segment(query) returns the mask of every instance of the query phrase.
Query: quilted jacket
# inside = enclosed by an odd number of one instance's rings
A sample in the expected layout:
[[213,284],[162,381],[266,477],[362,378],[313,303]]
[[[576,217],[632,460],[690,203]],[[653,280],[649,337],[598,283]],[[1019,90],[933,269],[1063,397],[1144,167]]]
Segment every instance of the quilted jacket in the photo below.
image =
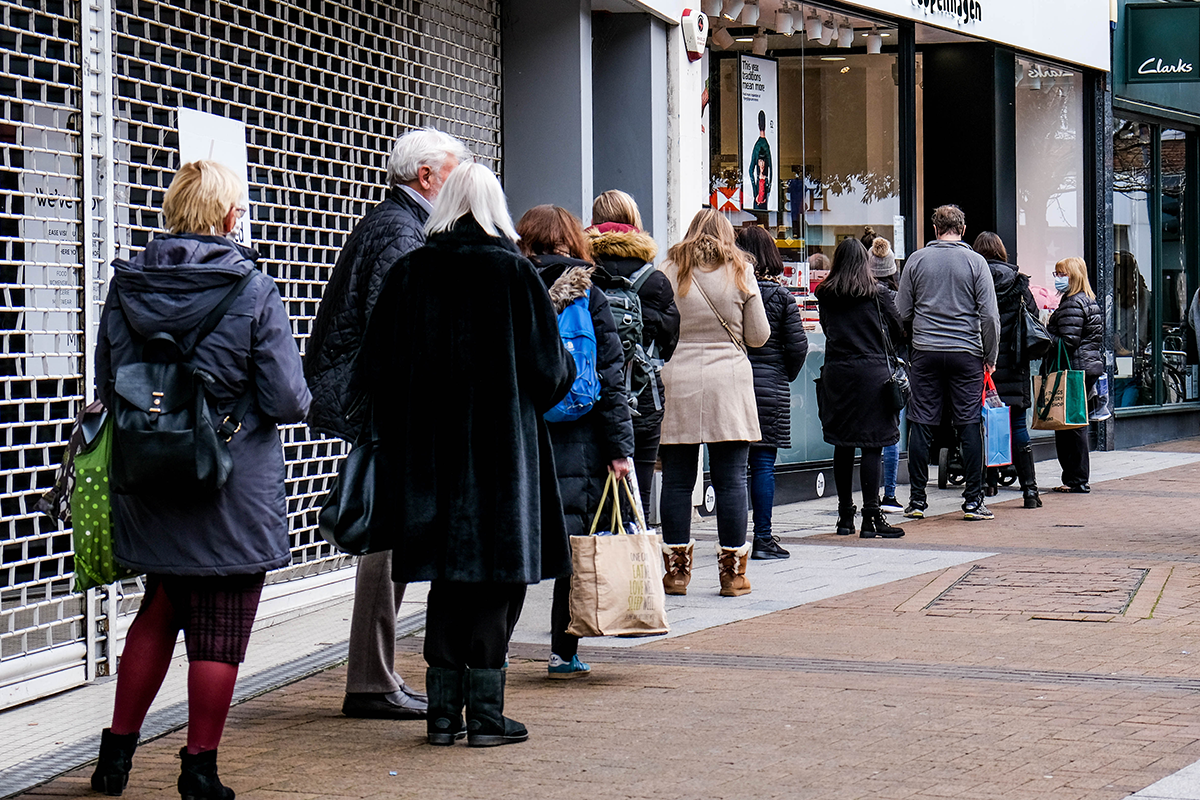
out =
[[[1103,318],[1098,304],[1084,292],[1064,296],[1046,326],[1050,333],[1064,344],[1073,369],[1085,371],[1089,380],[1094,380],[1104,372],[1103,343]],[[1059,343],[1055,340],[1045,360],[1052,363]]]
[[790,384],[799,374],[808,352],[808,342],[799,310],[793,297],[784,287],[773,281],[758,281],[771,331],[770,337],[761,348],[748,348],[748,354],[753,371],[755,395],[762,438],[759,444],[784,449],[790,447],[791,416],[791,395]]

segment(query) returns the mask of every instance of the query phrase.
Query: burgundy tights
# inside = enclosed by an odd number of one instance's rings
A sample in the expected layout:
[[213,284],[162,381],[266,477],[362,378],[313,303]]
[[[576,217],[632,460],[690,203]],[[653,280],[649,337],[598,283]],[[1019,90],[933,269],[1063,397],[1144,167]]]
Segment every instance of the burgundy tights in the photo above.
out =
[[[160,589],[136,617],[128,632],[118,674],[117,688],[111,728],[115,735],[138,732],[168,670],[179,630],[171,603],[165,592]],[[188,673],[188,697],[189,717],[187,751],[193,754],[218,749],[238,673],[238,664],[209,661],[190,661]]]

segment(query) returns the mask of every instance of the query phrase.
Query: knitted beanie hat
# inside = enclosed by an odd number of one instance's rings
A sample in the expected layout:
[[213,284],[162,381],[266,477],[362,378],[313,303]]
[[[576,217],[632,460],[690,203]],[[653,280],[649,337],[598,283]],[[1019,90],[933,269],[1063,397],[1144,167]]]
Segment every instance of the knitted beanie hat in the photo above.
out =
[[897,270],[894,254],[888,241],[880,236],[873,240],[868,257],[868,264],[874,277],[885,277],[896,274]]

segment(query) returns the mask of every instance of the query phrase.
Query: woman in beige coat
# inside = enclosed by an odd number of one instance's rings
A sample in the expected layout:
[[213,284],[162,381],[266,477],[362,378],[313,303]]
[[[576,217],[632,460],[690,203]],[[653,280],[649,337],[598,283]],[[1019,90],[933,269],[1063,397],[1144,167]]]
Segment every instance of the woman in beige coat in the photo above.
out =
[[686,594],[692,567],[694,544],[690,537],[691,498],[696,479],[700,444],[708,445],[711,478],[716,497],[721,596],[738,596],[751,592],[745,573],[750,546],[747,542],[747,464],[750,442],[761,439],[750,364],[745,347],[760,347],[769,339],[770,329],[749,258],[736,246],[732,224],[720,213],[706,208],[695,216],[683,241],[671,248],[661,269],[672,285],[681,319],[679,344],[672,359],[664,366],[665,405],[660,452],[663,472],[661,507],[666,593],[676,595]]

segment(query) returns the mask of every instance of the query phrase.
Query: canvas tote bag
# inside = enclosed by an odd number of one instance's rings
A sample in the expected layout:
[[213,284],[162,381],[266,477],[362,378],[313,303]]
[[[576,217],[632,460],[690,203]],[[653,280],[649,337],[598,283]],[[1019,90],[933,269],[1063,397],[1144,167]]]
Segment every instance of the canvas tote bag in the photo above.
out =
[[[592,524],[590,536],[570,536],[573,569],[569,605],[571,620],[567,632],[578,637],[655,635],[668,633],[662,578],[664,570],[661,554],[661,536],[647,532],[638,501],[634,498],[626,478],[617,482],[610,472]],[[621,518],[618,492],[623,487],[635,513],[637,534],[626,534]],[[613,509],[610,521],[611,535],[595,533],[611,489]]]
[[1088,423],[1087,393],[1084,371],[1070,369],[1070,363],[1063,344],[1060,339],[1053,371],[1033,377],[1035,404],[1032,427],[1038,430],[1065,430],[1086,427]]

